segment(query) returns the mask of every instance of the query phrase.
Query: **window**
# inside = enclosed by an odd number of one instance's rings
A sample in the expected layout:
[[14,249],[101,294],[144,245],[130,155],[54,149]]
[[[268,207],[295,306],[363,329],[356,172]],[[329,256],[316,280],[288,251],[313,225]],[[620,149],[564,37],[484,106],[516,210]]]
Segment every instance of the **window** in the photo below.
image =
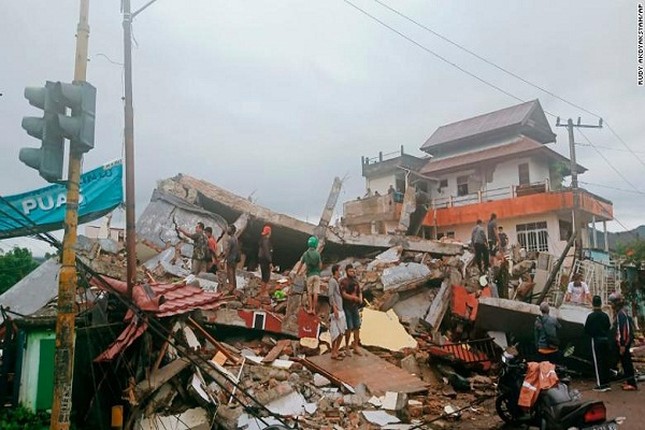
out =
[[437,240],[441,239],[444,237],[452,239],[456,238],[455,237],[455,233],[454,231],[450,231],[448,232],[441,232],[437,234]]
[[517,240],[521,246],[525,248],[528,251],[543,251],[548,252],[548,241],[547,222],[537,222],[535,223],[520,224],[516,225]]
[[469,177],[466,175],[464,176],[458,176],[457,179],[457,195],[459,196],[463,196],[468,195],[468,181]]
[[446,188],[448,185],[448,181],[447,179],[443,179],[439,181],[439,188]]
[[524,163],[519,165],[518,164],[519,181],[519,185],[526,185],[530,184],[529,168],[529,164],[528,163]]
[[572,232],[572,223],[567,221],[559,220],[560,240],[563,241],[568,241],[571,236]]

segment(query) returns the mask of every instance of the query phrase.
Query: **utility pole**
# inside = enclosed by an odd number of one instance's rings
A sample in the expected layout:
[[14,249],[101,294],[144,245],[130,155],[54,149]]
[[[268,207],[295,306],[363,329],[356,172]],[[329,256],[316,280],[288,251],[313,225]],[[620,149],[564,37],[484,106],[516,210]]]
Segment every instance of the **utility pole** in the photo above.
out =
[[132,291],[136,278],[136,239],[135,216],[134,139],[134,124],[132,98],[132,72],[131,31],[132,21],[130,0],[123,0],[122,4],[123,12],[124,61],[125,89],[124,123],[125,151],[126,193],[125,199],[126,211],[126,244],[127,266],[127,293],[128,297],[132,297]]
[[573,234],[575,238],[574,257],[578,259],[582,258],[582,236],[581,231],[582,225],[579,211],[580,201],[577,172],[576,152],[575,149],[574,128],[602,128],[602,119],[599,119],[598,125],[582,124],[580,116],[575,124],[571,118],[568,119],[566,124],[562,124],[558,116],[556,123],[556,127],[566,127],[568,132],[570,156],[571,186],[573,195],[572,224]]
[[134,130],[132,76],[132,20],[140,13],[157,0],[151,0],[132,14],[130,0],[122,0],[124,56],[124,78],[125,94],[124,117],[125,155],[126,190],[125,204],[126,208],[126,243],[127,265],[127,295],[131,298],[133,287],[136,281],[136,236],[135,211]]
[[[75,252],[74,248],[77,238],[79,191],[82,152],[70,144],[67,188],[65,230],[63,242],[62,263],[59,279],[59,286],[57,306],[56,345],[54,369],[54,388],[50,430],[68,430],[70,426],[70,417],[72,406],[72,388],[74,357],[75,327],[75,303],[77,284],[77,275],[75,263]],[[88,19],[89,11],[89,0],[80,0],[80,13],[77,27],[74,78],[74,82],[85,82],[86,78],[88,51],[89,27]]]

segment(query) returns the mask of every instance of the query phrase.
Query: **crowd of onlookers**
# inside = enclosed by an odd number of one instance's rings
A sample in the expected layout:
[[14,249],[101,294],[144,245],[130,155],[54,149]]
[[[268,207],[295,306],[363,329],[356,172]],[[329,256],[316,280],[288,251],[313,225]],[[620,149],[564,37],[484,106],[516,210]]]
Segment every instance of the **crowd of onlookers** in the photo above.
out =
[[[603,392],[610,390],[611,373],[617,374],[617,366],[619,362],[623,370],[622,389],[628,391],[637,390],[636,378],[630,349],[634,341],[634,322],[627,312],[624,299],[619,293],[614,293],[609,296],[609,302],[613,312],[613,321],[602,309],[602,300],[600,296],[593,296],[591,301],[593,310],[587,317],[584,328],[584,333],[589,338],[596,381],[595,391]],[[562,360],[562,352],[558,335],[560,324],[556,318],[550,314],[550,305],[544,301],[540,306],[541,315],[536,318],[535,325],[535,344],[540,361],[548,361],[558,363]],[[575,276],[574,281],[569,284],[567,294],[569,301],[577,303],[586,303],[586,298],[589,294],[588,287],[581,280],[579,276]]]

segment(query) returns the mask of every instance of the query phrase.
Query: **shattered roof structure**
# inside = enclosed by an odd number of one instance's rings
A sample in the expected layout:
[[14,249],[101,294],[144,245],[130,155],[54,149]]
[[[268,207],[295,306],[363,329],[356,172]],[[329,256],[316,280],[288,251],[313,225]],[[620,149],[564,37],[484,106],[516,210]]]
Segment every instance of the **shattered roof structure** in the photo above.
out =
[[[240,239],[246,255],[253,256],[257,255],[257,243],[264,225],[269,224],[272,228],[272,241],[275,245],[273,254],[274,264],[288,266],[299,260],[305,250],[308,237],[318,234],[320,227],[268,209],[210,183],[187,175],[180,174],[172,178],[162,180],[155,191],[150,204],[139,219],[137,226],[139,234],[149,240],[156,240],[158,245],[173,239],[174,228],[172,224],[175,217],[178,224],[193,228],[188,223],[179,221],[189,213],[194,221],[204,220],[208,226],[209,220],[223,219],[228,223],[232,223],[244,215],[250,219]],[[346,256],[381,250],[399,245],[408,250],[444,255],[454,255],[463,253],[462,245],[421,239],[416,237],[388,235],[363,235],[330,228],[332,232],[326,234],[325,253],[342,258]]]

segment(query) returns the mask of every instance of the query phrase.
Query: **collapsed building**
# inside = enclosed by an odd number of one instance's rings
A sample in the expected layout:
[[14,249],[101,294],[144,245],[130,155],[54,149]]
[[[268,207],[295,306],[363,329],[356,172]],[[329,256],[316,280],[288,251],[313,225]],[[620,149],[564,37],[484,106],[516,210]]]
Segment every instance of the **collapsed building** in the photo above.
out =
[[[79,237],[77,248],[83,291],[79,292],[73,405],[80,415],[75,421],[86,428],[108,428],[110,411],[125,418],[125,428],[263,428],[271,424],[317,428],[405,428],[437,420],[459,429],[460,421],[495,415],[493,411],[472,406],[494,395],[491,373],[510,333],[529,347],[539,298],[559,305],[570,273],[583,273],[594,294],[607,295],[620,287],[618,273],[607,264],[570,258],[566,252],[571,233],[572,190],[560,187],[566,159],[544,145],[555,138],[537,100],[439,128],[422,148],[434,157],[425,159],[400,152],[395,158],[362,159],[367,192],[364,198],[344,203],[341,223],[330,224],[342,183],[336,178],[318,224],[311,224],[267,209],[210,183],[182,174],[160,181],[137,224],[137,282],[130,300],[125,298],[125,251],[119,237],[94,239]],[[51,405],[53,359],[57,263],[50,260],[0,298],[3,309],[5,347],[16,359],[3,354],[4,395],[37,411]],[[326,286],[331,263],[355,265],[365,298],[361,336],[365,355],[338,362],[330,359]],[[238,289],[230,293],[222,289],[222,273],[190,275],[192,244],[178,236],[177,227],[190,230],[199,220],[212,227],[214,236],[223,244],[227,224],[236,225],[244,257],[237,267]],[[491,271],[483,280],[468,248],[471,225],[495,211],[512,244],[507,255],[496,257]],[[325,265],[320,305],[314,316],[304,311],[303,281],[289,273],[302,254],[308,236],[319,236]],[[270,295],[261,295],[256,257],[261,228],[271,225],[275,265],[282,269],[272,274]],[[563,305],[555,313],[563,323],[563,341],[575,344],[578,360],[585,362],[586,349],[579,333],[588,309]],[[611,202],[582,191],[582,224],[611,220]],[[583,237],[584,245],[597,246],[595,233],[591,242]]]

